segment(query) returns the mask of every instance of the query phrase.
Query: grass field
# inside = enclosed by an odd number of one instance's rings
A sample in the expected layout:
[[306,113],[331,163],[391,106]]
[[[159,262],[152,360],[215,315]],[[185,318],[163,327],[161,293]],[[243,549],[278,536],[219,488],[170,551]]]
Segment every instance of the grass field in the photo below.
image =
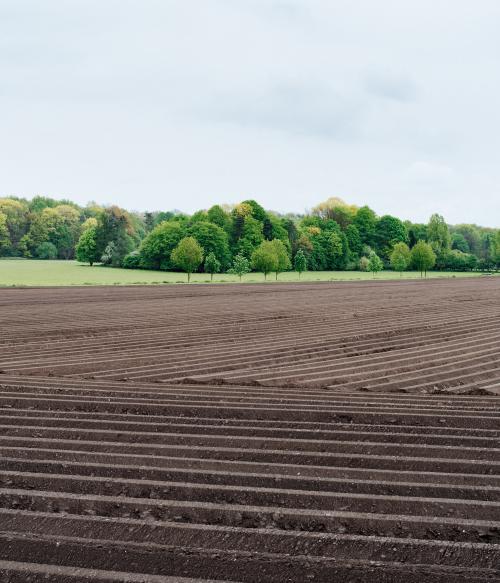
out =
[[[99,265],[91,267],[73,261],[8,259],[0,261],[0,287],[25,286],[64,286],[87,285],[112,285],[186,283],[186,274],[143,270],[132,270],[104,267]],[[329,281],[352,280],[373,280],[373,274],[353,271],[326,271],[324,272],[307,272],[303,274],[300,281]],[[464,277],[478,275],[473,273],[431,272],[428,277]],[[219,274],[214,276],[214,283],[225,283],[238,282],[238,277],[227,274]],[[265,277],[260,273],[250,273],[242,278],[245,283],[263,282]],[[279,275],[279,282],[290,282],[299,281],[297,273],[293,272],[287,272]],[[400,275],[389,270],[377,274],[376,279],[400,279]],[[190,280],[194,283],[210,283],[210,277],[205,274],[194,274]],[[403,274],[403,279],[420,278],[420,274],[416,272],[408,272]],[[269,275],[268,282],[272,283],[275,279],[275,275]]]

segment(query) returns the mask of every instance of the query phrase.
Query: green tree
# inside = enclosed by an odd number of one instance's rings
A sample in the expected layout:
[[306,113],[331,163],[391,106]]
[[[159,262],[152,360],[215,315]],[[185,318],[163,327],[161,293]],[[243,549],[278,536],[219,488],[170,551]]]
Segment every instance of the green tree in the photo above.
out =
[[187,235],[194,237],[204,250],[205,254],[213,253],[216,257],[224,270],[229,266],[231,258],[228,236],[224,229],[210,222],[201,220],[191,225],[187,231]]
[[359,261],[359,270],[363,272],[368,272],[370,267],[370,261],[367,256],[362,256]]
[[6,218],[6,225],[9,232],[9,238],[11,245],[9,249],[5,250],[6,254],[13,255],[19,255],[18,245],[22,237],[26,234],[28,226],[28,205],[23,201],[10,198],[0,198],[0,211]]
[[0,212],[0,257],[4,251],[10,248],[11,244],[8,227],[7,226],[7,220],[6,215]]
[[390,215],[383,215],[377,222],[375,228],[374,240],[376,248],[384,259],[388,259],[394,245],[399,242],[408,243],[408,235],[406,227],[403,222],[399,219]]
[[307,269],[307,259],[302,249],[299,249],[296,254],[294,260],[294,266],[295,270],[299,275],[299,280],[300,278],[302,273],[306,271]]
[[89,263],[91,267],[100,258],[97,252],[96,229],[95,225],[84,230],[76,246],[76,260],[83,263]]
[[132,219],[130,213],[116,206],[112,206],[101,210],[97,216],[98,224],[96,231],[97,254],[104,254],[109,258],[109,254],[104,252],[107,246],[112,242],[114,249],[111,255],[111,265],[115,266],[120,265],[124,257],[134,249],[135,245],[139,243],[139,237],[135,231]]
[[205,259],[204,266],[204,270],[206,273],[210,273],[211,281],[213,281],[213,275],[219,272],[221,268],[221,264],[213,252],[210,252]]
[[230,232],[231,220],[230,215],[219,205],[213,205],[207,212],[207,217],[208,221],[216,225],[224,230],[229,233]]
[[58,254],[57,248],[53,243],[49,242],[44,242],[37,246],[36,251],[36,255],[39,259],[43,259],[47,260],[50,259],[52,260],[57,258]]
[[237,254],[234,259],[232,267],[228,271],[229,273],[234,274],[238,276],[241,283],[242,276],[250,272],[251,269],[249,260],[245,256],[241,254]]
[[277,265],[275,270],[276,277],[276,281],[278,278],[278,274],[291,268],[291,264],[287,249],[285,245],[282,240],[278,239],[273,239],[271,242],[275,251],[278,260]]
[[383,268],[383,263],[379,256],[373,251],[371,252],[369,259],[369,263],[368,268],[373,274],[375,278],[376,273],[382,270]]
[[255,270],[263,273],[266,280],[267,276],[270,272],[277,272],[279,269],[279,258],[274,244],[270,241],[264,241],[252,252],[252,265]]
[[427,271],[435,265],[436,261],[436,256],[430,244],[423,241],[418,241],[411,251],[411,263],[421,274],[421,278],[424,274],[427,275]]
[[451,245],[452,249],[458,250],[464,253],[469,253],[470,249],[469,245],[463,234],[459,232],[454,232],[451,237]]
[[145,238],[140,245],[139,252],[141,260],[141,265],[146,268],[152,269],[171,270],[175,267],[171,260],[172,251],[186,234],[186,230],[183,224],[178,221],[164,221],[155,227]]
[[195,238],[190,236],[188,237],[184,237],[178,244],[172,252],[171,258],[173,263],[178,267],[187,273],[189,284],[191,274],[197,270],[203,261],[203,250]]
[[438,214],[433,214],[428,222],[427,233],[428,241],[437,257],[438,259],[451,249],[451,238],[448,226],[442,216]]
[[395,244],[390,256],[390,262],[391,266],[395,271],[399,271],[402,277],[402,272],[406,270],[410,264],[411,260],[411,255],[409,247],[406,243],[401,242]]
[[353,223],[358,229],[361,240],[364,245],[374,246],[375,229],[377,221],[377,217],[374,211],[367,206],[362,206],[357,212],[353,219]]

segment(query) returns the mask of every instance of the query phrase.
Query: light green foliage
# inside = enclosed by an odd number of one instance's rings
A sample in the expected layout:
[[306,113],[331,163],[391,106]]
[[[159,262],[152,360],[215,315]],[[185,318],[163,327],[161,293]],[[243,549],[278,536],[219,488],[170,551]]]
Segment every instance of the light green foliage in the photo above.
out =
[[291,264],[288,252],[286,247],[282,240],[278,239],[273,239],[271,242],[272,245],[278,260],[277,265],[275,269],[276,277],[276,281],[278,278],[278,274],[291,268]]
[[359,261],[359,270],[362,272],[368,272],[369,270],[370,265],[370,261],[367,256],[362,256]]
[[369,263],[368,267],[369,271],[373,273],[374,276],[383,269],[383,263],[379,256],[373,251],[372,252],[369,257]]
[[178,267],[187,273],[189,284],[191,274],[197,270],[203,261],[203,249],[193,237],[184,237],[179,243],[172,252],[171,257],[172,262]]
[[274,244],[270,241],[263,241],[259,246],[252,254],[252,265],[255,270],[263,273],[266,280],[267,276],[270,272],[277,272],[279,268],[279,258]]
[[245,256],[241,254],[237,254],[234,259],[232,267],[228,271],[228,273],[233,274],[238,276],[241,283],[242,276],[250,272],[251,268],[249,260]]
[[299,249],[296,254],[294,260],[294,267],[295,271],[299,274],[299,279],[301,276],[301,274],[307,270],[307,259],[302,249]]
[[427,239],[437,257],[445,253],[451,249],[451,238],[448,226],[442,216],[438,214],[433,214],[429,221],[427,229]]
[[204,269],[205,273],[210,273],[211,279],[212,281],[214,274],[219,272],[221,268],[221,264],[213,252],[211,252],[205,257]]
[[79,262],[86,263],[88,262],[91,266],[100,259],[97,252],[96,231],[96,226],[88,226],[81,235],[76,247],[76,258]]
[[427,271],[435,265],[436,260],[436,256],[430,244],[423,241],[418,241],[411,251],[411,263],[420,273],[422,277],[423,274],[427,275]]
[[8,249],[10,247],[11,243],[9,235],[9,231],[7,225],[7,217],[0,211],[0,257],[3,251]]
[[411,255],[409,247],[406,243],[401,242],[395,244],[393,249],[390,255],[390,263],[392,268],[396,271],[400,272],[400,274],[408,268],[410,264],[411,260]]

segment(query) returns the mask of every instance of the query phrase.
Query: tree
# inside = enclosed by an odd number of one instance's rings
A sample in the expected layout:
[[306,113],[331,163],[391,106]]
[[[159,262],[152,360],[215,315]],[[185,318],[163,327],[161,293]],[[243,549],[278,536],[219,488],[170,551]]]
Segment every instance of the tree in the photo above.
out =
[[171,255],[173,250],[185,235],[186,231],[184,225],[178,221],[164,221],[155,227],[146,237],[142,242],[139,249],[142,267],[153,269],[170,270],[175,267],[171,260]]
[[375,227],[374,240],[377,249],[384,259],[388,259],[394,245],[399,242],[408,243],[408,235],[406,227],[403,222],[399,219],[390,215],[383,215],[377,222]]
[[238,276],[241,283],[242,276],[249,272],[250,272],[250,262],[245,256],[241,254],[237,254],[234,259],[232,267],[228,271],[229,273],[234,274]]
[[204,250],[205,255],[213,253],[224,270],[230,265],[231,256],[227,232],[220,227],[208,221],[197,221],[188,228],[187,235],[194,237]]
[[184,237],[178,244],[173,251],[171,257],[173,263],[178,267],[187,273],[189,284],[191,274],[197,270],[201,264],[203,259],[203,250],[195,238],[190,236],[188,237]]
[[36,255],[39,259],[43,259],[47,260],[50,259],[52,260],[57,258],[58,254],[56,246],[50,242],[42,242],[36,249]]
[[111,258],[110,264],[114,266],[120,265],[124,257],[130,253],[139,242],[140,238],[134,228],[132,217],[128,212],[116,206],[112,206],[101,210],[97,216],[98,224],[96,231],[97,254],[104,254],[109,258],[109,254],[104,252],[108,246],[112,241],[114,249]]
[[441,256],[451,249],[451,239],[449,229],[443,217],[438,214],[433,214],[429,221],[427,231],[428,241],[437,257]]
[[6,250],[10,247],[11,243],[9,235],[9,231],[7,225],[7,219],[4,214],[0,212],[0,256],[2,255],[4,250]]
[[362,206],[357,212],[353,220],[353,224],[357,227],[363,244],[372,246],[374,243],[375,229],[377,221],[377,217],[374,211],[367,206]]
[[116,262],[117,249],[116,244],[112,240],[106,247],[101,257],[101,262],[105,265],[112,265],[115,260]]
[[410,264],[411,259],[410,250],[406,243],[401,242],[395,244],[392,252],[390,256],[390,260],[391,266],[395,271],[399,271],[402,277],[402,272],[406,270]]
[[368,268],[373,274],[375,278],[376,273],[382,270],[383,268],[383,263],[379,256],[373,251],[371,252],[369,259],[369,263]]
[[97,251],[96,232],[96,227],[94,226],[86,229],[81,235],[76,247],[76,260],[83,263],[89,263],[91,267],[99,258]]
[[364,272],[368,272],[369,270],[370,265],[370,261],[367,256],[362,256],[359,261],[359,267],[360,271]]
[[204,265],[204,270],[206,273],[210,273],[211,281],[213,281],[213,277],[214,273],[218,273],[221,268],[221,264],[213,252],[210,252],[206,257]]
[[452,233],[451,242],[452,249],[458,250],[464,253],[469,253],[470,249],[469,245],[463,234],[459,232]]
[[228,213],[219,205],[213,205],[207,212],[207,217],[208,221],[218,226],[228,232],[230,231],[231,219]]
[[411,251],[411,264],[420,271],[422,278],[423,274],[427,275],[427,271],[435,265],[436,260],[436,256],[430,244],[423,241],[418,241]]
[[22,237],[26,234],[28,223],[28,206],[24,201],[11,198],[0,198],[0,211],[6,218],[6,225],[9,232],[9,239],[11,243],[11,248],[7,251],[11,255],[19,255],[18,245]]
[[276,281],[278,278],[278,274],[291,268],[291,264],[287,249],[285,245],[282,240],[278,239],[273,239],[271,242],[275,251],[276,255],[278,259],[277,265],[275,270],[276,276]]
[[307,259],[302,249],[299,249],[296,254],[294,260],[294,266],[295,270],[299,275],[299,280],[301,276],[301,273],[306,271],[307,269]]
[[279,260],[275,245],[270,241],[263,241],[252,254],[252,265],[255,270],[263,273],[266,280],[267,276],[270,272],[277,272],[279,268]]

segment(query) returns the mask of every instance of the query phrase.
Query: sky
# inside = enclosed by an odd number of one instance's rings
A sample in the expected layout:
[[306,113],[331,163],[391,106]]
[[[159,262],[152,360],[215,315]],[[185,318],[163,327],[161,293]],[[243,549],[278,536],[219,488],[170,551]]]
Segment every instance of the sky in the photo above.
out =
[[487,226],[500,227],[500,4],[497,0],[224,0],[0,0],[0,195],[67,197],[80,203],[117,204],[133,210],[182,210],[189,213],[216,203],[233,203],[252,197],[269,210],[301,213],[333,195],[357,206],[367,204],[378,213],[424,222],[436,211],[450,223],[472,222]]

